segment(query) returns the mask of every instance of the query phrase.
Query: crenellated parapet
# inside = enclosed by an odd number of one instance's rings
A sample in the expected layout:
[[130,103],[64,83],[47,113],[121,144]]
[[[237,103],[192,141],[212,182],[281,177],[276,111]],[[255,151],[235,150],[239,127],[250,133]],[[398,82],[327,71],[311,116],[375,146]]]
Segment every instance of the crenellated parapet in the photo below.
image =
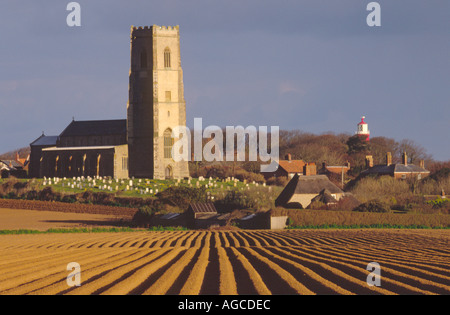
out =
[[141,32],[152,31],[153,33],[157,33],[161,31],[164,32],[169,31],[179,31],[179,25],[173,26],[163,26],[153,25],[151,26],[131,26],[131,34],[132,34],[136,32],[141,33]]

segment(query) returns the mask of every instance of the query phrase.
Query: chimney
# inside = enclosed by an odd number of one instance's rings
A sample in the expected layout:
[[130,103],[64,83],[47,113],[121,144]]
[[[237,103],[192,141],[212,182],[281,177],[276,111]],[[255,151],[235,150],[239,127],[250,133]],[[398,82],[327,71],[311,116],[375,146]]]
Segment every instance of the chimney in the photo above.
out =
[[425,167],[423,158],[421,161],[420,159],[419,166],[424,169]]
[[389,166],[392,164],[392,156],[391,152],[387,152],[386,157],[386,165]]
[[303,170],[303,175],[306,176],[316,175],[317,173],[317,171],[315,163],[308,163],[304,165]]
[[19,162],[20,157],[18,152],[16,152],[16,161]]
[[405,151],[402,155],[402,164],[406,166],[408,165],[407,159],[407,155]]
[[365,160],[366,164],[366,168],[369,169],[367,168],[372,168],[374,165],[373,161],[373,157],[372,155],[368,155],[368,157],[367,155]]
[[285,156],[285,160],[290,161],[291,161],[291,154],[289,153]]

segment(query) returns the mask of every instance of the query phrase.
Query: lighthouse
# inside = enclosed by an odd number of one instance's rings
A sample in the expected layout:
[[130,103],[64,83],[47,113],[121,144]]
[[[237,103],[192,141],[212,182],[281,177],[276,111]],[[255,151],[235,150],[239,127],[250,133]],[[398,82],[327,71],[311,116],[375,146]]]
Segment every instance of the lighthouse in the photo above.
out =
[[363,116],[362,115],[361,121],[357,126],[357,130],[356,134],[367,141],[369,141],[370,137],[370,132],[368,128],[368,124],[363,120],[367,117]]

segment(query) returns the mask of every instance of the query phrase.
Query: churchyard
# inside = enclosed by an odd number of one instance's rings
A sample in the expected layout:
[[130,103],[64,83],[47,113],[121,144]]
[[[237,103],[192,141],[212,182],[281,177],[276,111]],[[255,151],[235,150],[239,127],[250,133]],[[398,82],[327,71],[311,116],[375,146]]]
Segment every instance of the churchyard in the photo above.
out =
[[[281,190],[281,188],[276,186],[269,186],[264,183],[250,182],[232,177],[224,179],[198,177],[200,178],[174,179],[163,180],[147,179],[116,179],[98,176],[96,177],[49,178],[35,179],[15,179],[11,183],[9,179],[0,179],[0,185],[4,191],[0,192],[0,196],[7,199],[28,198],[20,196],[26,196],[27,191],[32,191],[41,192],[45,189],[51,188],[52,192],[65,196],[70,196],[82,194],[86,192],[96,194],[100,193],[109,194],[115,197],[140,199],[155,198],[157,194],[164,191],[170,187],[189,188],[201,188],[206,191],[209,200],[212,202],[222,199],[231,192],[240,192],[253,195],[269,201],[273,201]],[[8,189],[4,186],[11,186]]]

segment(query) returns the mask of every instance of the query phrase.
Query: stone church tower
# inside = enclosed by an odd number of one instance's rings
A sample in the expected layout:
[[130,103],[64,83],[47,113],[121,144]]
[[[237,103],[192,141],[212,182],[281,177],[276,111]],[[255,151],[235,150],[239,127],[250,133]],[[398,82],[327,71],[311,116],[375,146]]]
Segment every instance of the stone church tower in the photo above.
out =
[[129,158],[129,177],[158,179],[173,178],[183,178],[189,176],[188,161],[176,162],[171,157],[171,148],[177,139],[173,139],[171,134],[173,129],[178,126],[186,126],[186,105],[184,97],[183,76],[180,55],[180,40],[179,27],[154,26],[148,27],[131,28],[131,67],[129,77],[129,99],[127,107],[127,130]]

